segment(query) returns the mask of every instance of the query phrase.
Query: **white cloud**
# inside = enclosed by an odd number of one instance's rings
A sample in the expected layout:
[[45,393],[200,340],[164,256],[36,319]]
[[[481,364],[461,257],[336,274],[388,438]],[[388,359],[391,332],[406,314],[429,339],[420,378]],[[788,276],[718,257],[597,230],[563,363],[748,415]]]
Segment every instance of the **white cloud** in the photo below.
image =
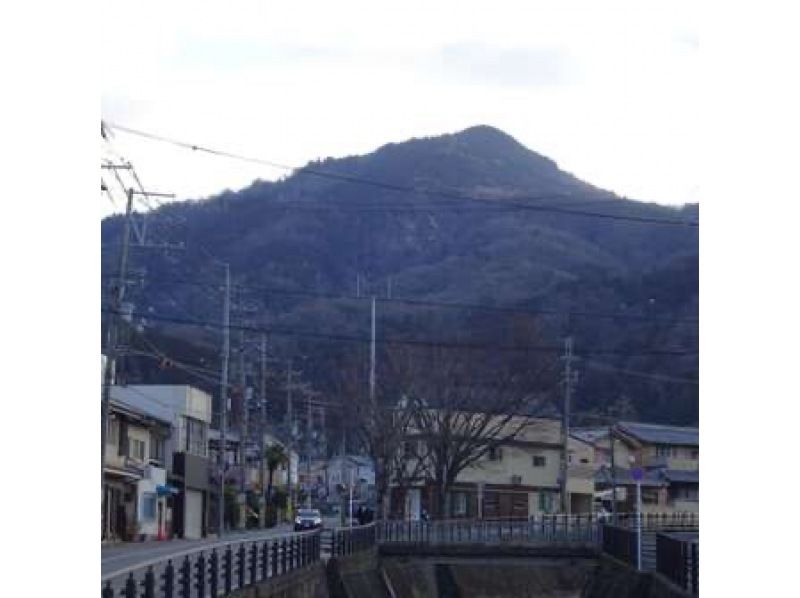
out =
[[[295,2],[279,6],[261,2],[211,3],[109,3],[105,17],[103,64],[103,117],[129,126],[281,162],[302,164],[314,158],[368,152],[387,142],[458,130],[478,123],[495,125],[584,179],[624,195],[667,203],[696,200],[696,61],[697,35],[690,3],[613,2],[578,4],[565,2],[488,4],[462,1],[429,3],[413,2],[380,8],[375,2],[315,3]],[[254,178],[276,178],[280,172],[141,141],[120,133],[114,142],[133,162],[150,187],[176,192],[181,198],[207,195],[248,184]]]

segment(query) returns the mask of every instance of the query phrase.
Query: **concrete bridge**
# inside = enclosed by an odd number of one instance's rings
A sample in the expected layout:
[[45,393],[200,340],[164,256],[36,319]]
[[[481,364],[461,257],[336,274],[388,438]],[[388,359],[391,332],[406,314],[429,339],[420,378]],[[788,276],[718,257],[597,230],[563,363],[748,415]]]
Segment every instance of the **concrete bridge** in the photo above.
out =
[[[615,526],[592,515],[553,516],[525,520],[409,522],[391,521],[350,528],[237,539],[205,545],[140,564],[103,576],[102,598],[188,598],[214,596],[332,598],[472,596],[476,595],[569,596],[593,598],[634,597],[670,598],[689,595],[689,580],[697,578],[686,574],[688,564],[674,543],[668,546],[672,578],[652,572],[637,572],[631,556],[633,527],[631,518],[619,517]],[[697,519],[665,517],[644,522],[645,533],[656,536],[672,529],[690,533],[698,527]]]

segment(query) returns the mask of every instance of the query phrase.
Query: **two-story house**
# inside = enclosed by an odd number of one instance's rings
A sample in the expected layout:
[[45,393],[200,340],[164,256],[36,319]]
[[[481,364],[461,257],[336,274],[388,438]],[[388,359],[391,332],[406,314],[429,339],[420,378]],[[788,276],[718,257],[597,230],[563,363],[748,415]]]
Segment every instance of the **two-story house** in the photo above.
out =
[[209,482],[208,436],[212,413],[212,401],[210,395],[196,388],[185,385],[131,385],[127,386],[113,386],[111,393],[112,399],[170,423],[171,434],[164,444],[167,479],[170,485],[178,489],[178,494],[173,498],[172,531],[176,536],[189,539],[201,538],[207,534],[211,498]]
[[172,495],[177,490],[166,483],[165,444],[170,435],[170,421],[152,416],[143,410],[112,400],[110,404],[104,473],[103,514],[103,539],[108,540],[131,540],[169,537],[171,532]]
[[[454,518],[482,518],[486,519],[509,518],[523,519],[538,514],[560,512],[560,474],[562,450],[561,421],[557,419],[517,416],[508,423],[509,429],[517,429],[525,419],[523,429],[514,437],[489,450],[476,462],[460,472],[451,490],[450,511],[446,516]],[[591,449],[578,439],[571,439],[569,445],[573,460],[568,466],[567,490],[571,495],[570,502],[575,512],[586,510],[591,503],[593,491]],[[394,480],[391,484],[390,509],[392,517],[418,519],[422,511],[434,512],[435,490],[431,479],[423,479],[408,488],[400,488]],[[411,435],[407,442],[423,442]],[[424,449],[416,448],[417,454],[424,454]]]
[[614,427],[616,436],[632,447],[632,465],[644,469],[646,477],[660,480],[664,484],[657,503],[650,502],[652,510],[697,512],[699,508],[699,429],[692,427],[683,427],[632,422],[621,422]]
[[[612,496],[616,495],[618,512],[635,510],[636,484],[631,472],[635,468],[642,469],[642,510],[646,512],[697,511],[699,494],[699,437],[697,428],[634,422],[620,422],[610,427],[577,429],[572,431],[573,435],[582,439],[594,448],[595,482],[596,496],[607,508],[611,507]],[[611,449],[612,443],[614,448],[614,469],[611,468]]]

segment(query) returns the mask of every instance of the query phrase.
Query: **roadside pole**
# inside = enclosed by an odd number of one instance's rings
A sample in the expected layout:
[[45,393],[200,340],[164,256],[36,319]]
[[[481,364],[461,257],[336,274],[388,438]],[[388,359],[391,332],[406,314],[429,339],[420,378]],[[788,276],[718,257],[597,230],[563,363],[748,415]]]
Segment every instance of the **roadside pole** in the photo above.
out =
[[641,502],[641,482],[643,475],[641,468],[635,468],[631,470],[631,474],[636,483],[636,525],[637,547],[637,570],[642,571],[642,525]]
[[348,507],[348,511],[349,515],[348,520],[348,526],[352,528],[352,521],[353,515],[352,511],[353,493],[353,470],[351,466],[350,471],[349,496]]

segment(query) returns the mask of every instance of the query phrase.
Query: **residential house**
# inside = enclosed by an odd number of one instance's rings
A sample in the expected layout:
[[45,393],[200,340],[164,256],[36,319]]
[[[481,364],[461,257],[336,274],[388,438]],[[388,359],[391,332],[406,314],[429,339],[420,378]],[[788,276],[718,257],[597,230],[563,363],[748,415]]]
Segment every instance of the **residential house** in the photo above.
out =
[[[650,503],[651,510],[667,511],[684,511],[697,512],[699,508],[699,430],[694,427],[683,427],[633,422],[621,422],[615,426],[615,436],[632,446],[632,465],[641,468],[647,475],[662,481],[664,486],[660,494],[658,503]],[[633,507],[633,501],[629,498],[628,506]],[[643,491],[643,504],[645,499]]]
[[[486,519],[509,518],[523,519],[537,514],[560,512],[560,471],[563,446],[561,436],[561,421],[556,419],[521,416],[516,416],[505,426],[509,430],[523,428],[516,436],[487,451],[478,461],[460,472],[452,489],[449,518],[482,518]],[[423,511],[430,513],[435,512],[436,493],[432,480],[427,478],[414,483],[408,488],[400,488],[395,480],[391,481],[390,509],[392,517],[418,519]],[[591,463],[582,463],[580,459],[591,460],[591,450],[576,439],[569,444],[576,460],[570,472],[577,477],[573,480],[568,477],[567,490],[575,495],[571,503],[582,511],[592,499]],[[411,434],[406,443],[418,443],[417,447],[411,446],[410,452],[424,453],[423,438]]]
[[130,386],[112,386],[111,395],[114,400],[168,422],[171,427],[171,434],[164,444],[167,482],[178,490],[173,502],[172,532],[180,538],[195,539],[205,536],[208,532],[210,500],[208,446],[208,437],[212,411],[210,395],[196,388],[184,385],[128,385]]
[[103,515],[103,539],[108,540],[135,540],[151,538],[164,538],[171,536],[173,502],[172,494],[178,490],[166,484],[165,443],[170,434],[170,422],[141,410],[112,399],[110,406],[104,470]]
[[[699,436],[697,428],[633,422],[620,422],[611,427],[576,429],[572,433],[593,446],[595,458],[595,476],[596,496],[610,509],[612,496],[616,494],[618,512],[635,511],[636,483],[632,475],[632,468],[641,468],[642,510],[648,512],[697,511],[699,503]],[[611,438],[609,432],[613,432],[614,446],[614,469],[612,474],[610,454]]]

